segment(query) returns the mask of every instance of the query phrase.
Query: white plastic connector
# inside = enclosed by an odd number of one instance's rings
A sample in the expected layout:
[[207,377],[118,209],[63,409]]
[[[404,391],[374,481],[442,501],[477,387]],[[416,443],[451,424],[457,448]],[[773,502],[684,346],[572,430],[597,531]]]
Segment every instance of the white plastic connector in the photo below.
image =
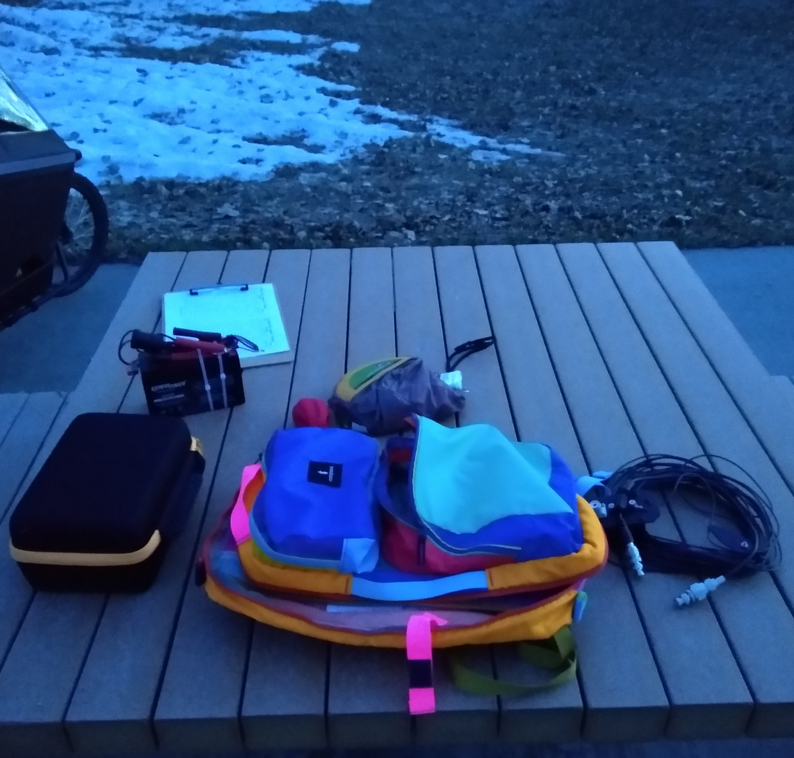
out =
[[709,578],[701,582],[693,583],[688,590],[675,599],[678,607],[684,607],[696,601],[700,601],[704,599],[712,592],[726,581],[725,576],[720,576],[713,578]]
[[597,515],[600,519],[606,518],[607,513],[607,508],[605,504],[598,500],[594,500],[589,503]]
[[627,546],[628,557],[635,573],[640,577],[644,576],[644,569],[641,555],[634,542],[630,542]]

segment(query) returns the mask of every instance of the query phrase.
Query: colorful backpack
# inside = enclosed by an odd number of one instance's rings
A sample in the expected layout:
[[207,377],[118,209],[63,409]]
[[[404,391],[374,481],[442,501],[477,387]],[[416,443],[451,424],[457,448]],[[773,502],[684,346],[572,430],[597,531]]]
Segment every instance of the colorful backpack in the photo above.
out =
[[[412,714],[433,711],[431,649],[478,644],[531,641],[539,644],[523,647],[522,657],[555,671],[549,685],[572,680],[577,662],[569,624],[581,617],[586,601],[584,581],[603,567],[608,552],[601,524],[589,504],[575,493],[575,480],[563,461],[546,445],[512,442],[489,424],[450,429],[417,416],[415,437],[390,439],[381,457],[368,443],[375,441],[352,430],[318,430],[314,443],[297,437],[298,429],[276,433],[265,457],[267,475],[260,464],[246,466],[234,502],[205,542],[201,559],[206,592],[212,600],[261,622],[309,636],[343,644],[407,649],[409,664],[409,706]],[[520,694],[538,686],[497,682],[469,670],[457,659],[451,669],[456,682],[465,691],[492,694]],[[365,570],[347,572],[343,567],[344,540],[369,539],[374,530],[381,538],[377,556],[353,543],[352,555],[365,558]],[[333,465],[341,480],[337,488],[316,480],[317,464]],[[295,517],[280,520],[278,536],[263,513],[264,503],[276,513],[280,499],[282,509]],[[291,478],[293,494],[283,498],[270,485]],[[373,498],[361,497],[360,485],[370,469]],[[359,435],[347,446],[325,433]],[[326,499],[349,486],[354,497]],[[290,550],[273,550],[274,542],[293,545]],[[295,445],[284,445],[285,437],[294,436]],[[398,529],[403,544],[392,540]]]

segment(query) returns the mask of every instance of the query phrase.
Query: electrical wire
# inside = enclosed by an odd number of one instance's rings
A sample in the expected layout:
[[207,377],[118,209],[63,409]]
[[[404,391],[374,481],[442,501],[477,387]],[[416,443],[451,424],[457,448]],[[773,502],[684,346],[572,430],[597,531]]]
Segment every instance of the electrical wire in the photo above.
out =
[[[636,459],[620,467],[602,482],[619,515],[617,528],[605,528],[612,541],[619,541],[625,547],[634,543],[642,555],[642,564],[646,570],[666,573],[689,573],[701,576],[741,577],[775,569],[780,561],[779,525],[768,497],[750,474],[738,464],[720,456],[687,458],[671,455],[648,455]],[[644,522],[628,523],[622,514],[632,514],[629,499],[639,501],[648,498],[652,493],[670,496],[709,516],[708,534],[712,547],[688,544],[682,541],[656,536],[648,531]],[[721,461],[734,467],[744,475],[745,481],[711,469],[701,462]],[[731,525],[734,531],[722,529],[723,536],[735,535],[735,544],[729,545],[715,538],[714,525],[720,520]],[[682,495],[686,491],[707,499],[711,505],[710,511],[691,503]]]

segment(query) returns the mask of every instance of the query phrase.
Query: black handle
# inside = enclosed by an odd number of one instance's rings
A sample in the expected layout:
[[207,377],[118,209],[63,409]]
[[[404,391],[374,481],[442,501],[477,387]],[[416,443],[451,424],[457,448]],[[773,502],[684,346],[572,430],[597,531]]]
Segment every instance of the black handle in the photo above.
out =
[[135,350],[155,354],[162,353],[171,349],[171,343],[164,335],[160,334],[147,333],[141,330],[133,330],[131,334],[130,343],[130,347]]
[[219,342],[223,341],[223,336],[219,333],[208,332],[181,328],[174,328],[173,331],[174,336],[182,336],[195,338],[199,340],[211,342]]

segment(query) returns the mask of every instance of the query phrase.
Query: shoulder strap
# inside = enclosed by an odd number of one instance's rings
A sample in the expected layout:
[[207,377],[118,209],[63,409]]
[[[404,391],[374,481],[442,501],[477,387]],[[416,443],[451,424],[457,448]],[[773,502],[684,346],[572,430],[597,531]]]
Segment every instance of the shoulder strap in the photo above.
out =
[[519,643],[518,648],[521,658],[532,665],[555,672],[552,678],[542,683],[534,684],[527,684],[498,680],[471,670],[463,663],[463,655],[457,651],[448,651],[452,675],[456,685],[464,692],[477,695],[522,696],[559,686],[574,679],[577,667],[575,640],[569,626],[561,629],[549,640],[533,643]]
[[452,352],[447,359],[446,366],[446,372],[451,372],[466,358],[473,354],[486,349],[495,343],[495,338],[492,336],[471,340],[461,344],[454,348]]

